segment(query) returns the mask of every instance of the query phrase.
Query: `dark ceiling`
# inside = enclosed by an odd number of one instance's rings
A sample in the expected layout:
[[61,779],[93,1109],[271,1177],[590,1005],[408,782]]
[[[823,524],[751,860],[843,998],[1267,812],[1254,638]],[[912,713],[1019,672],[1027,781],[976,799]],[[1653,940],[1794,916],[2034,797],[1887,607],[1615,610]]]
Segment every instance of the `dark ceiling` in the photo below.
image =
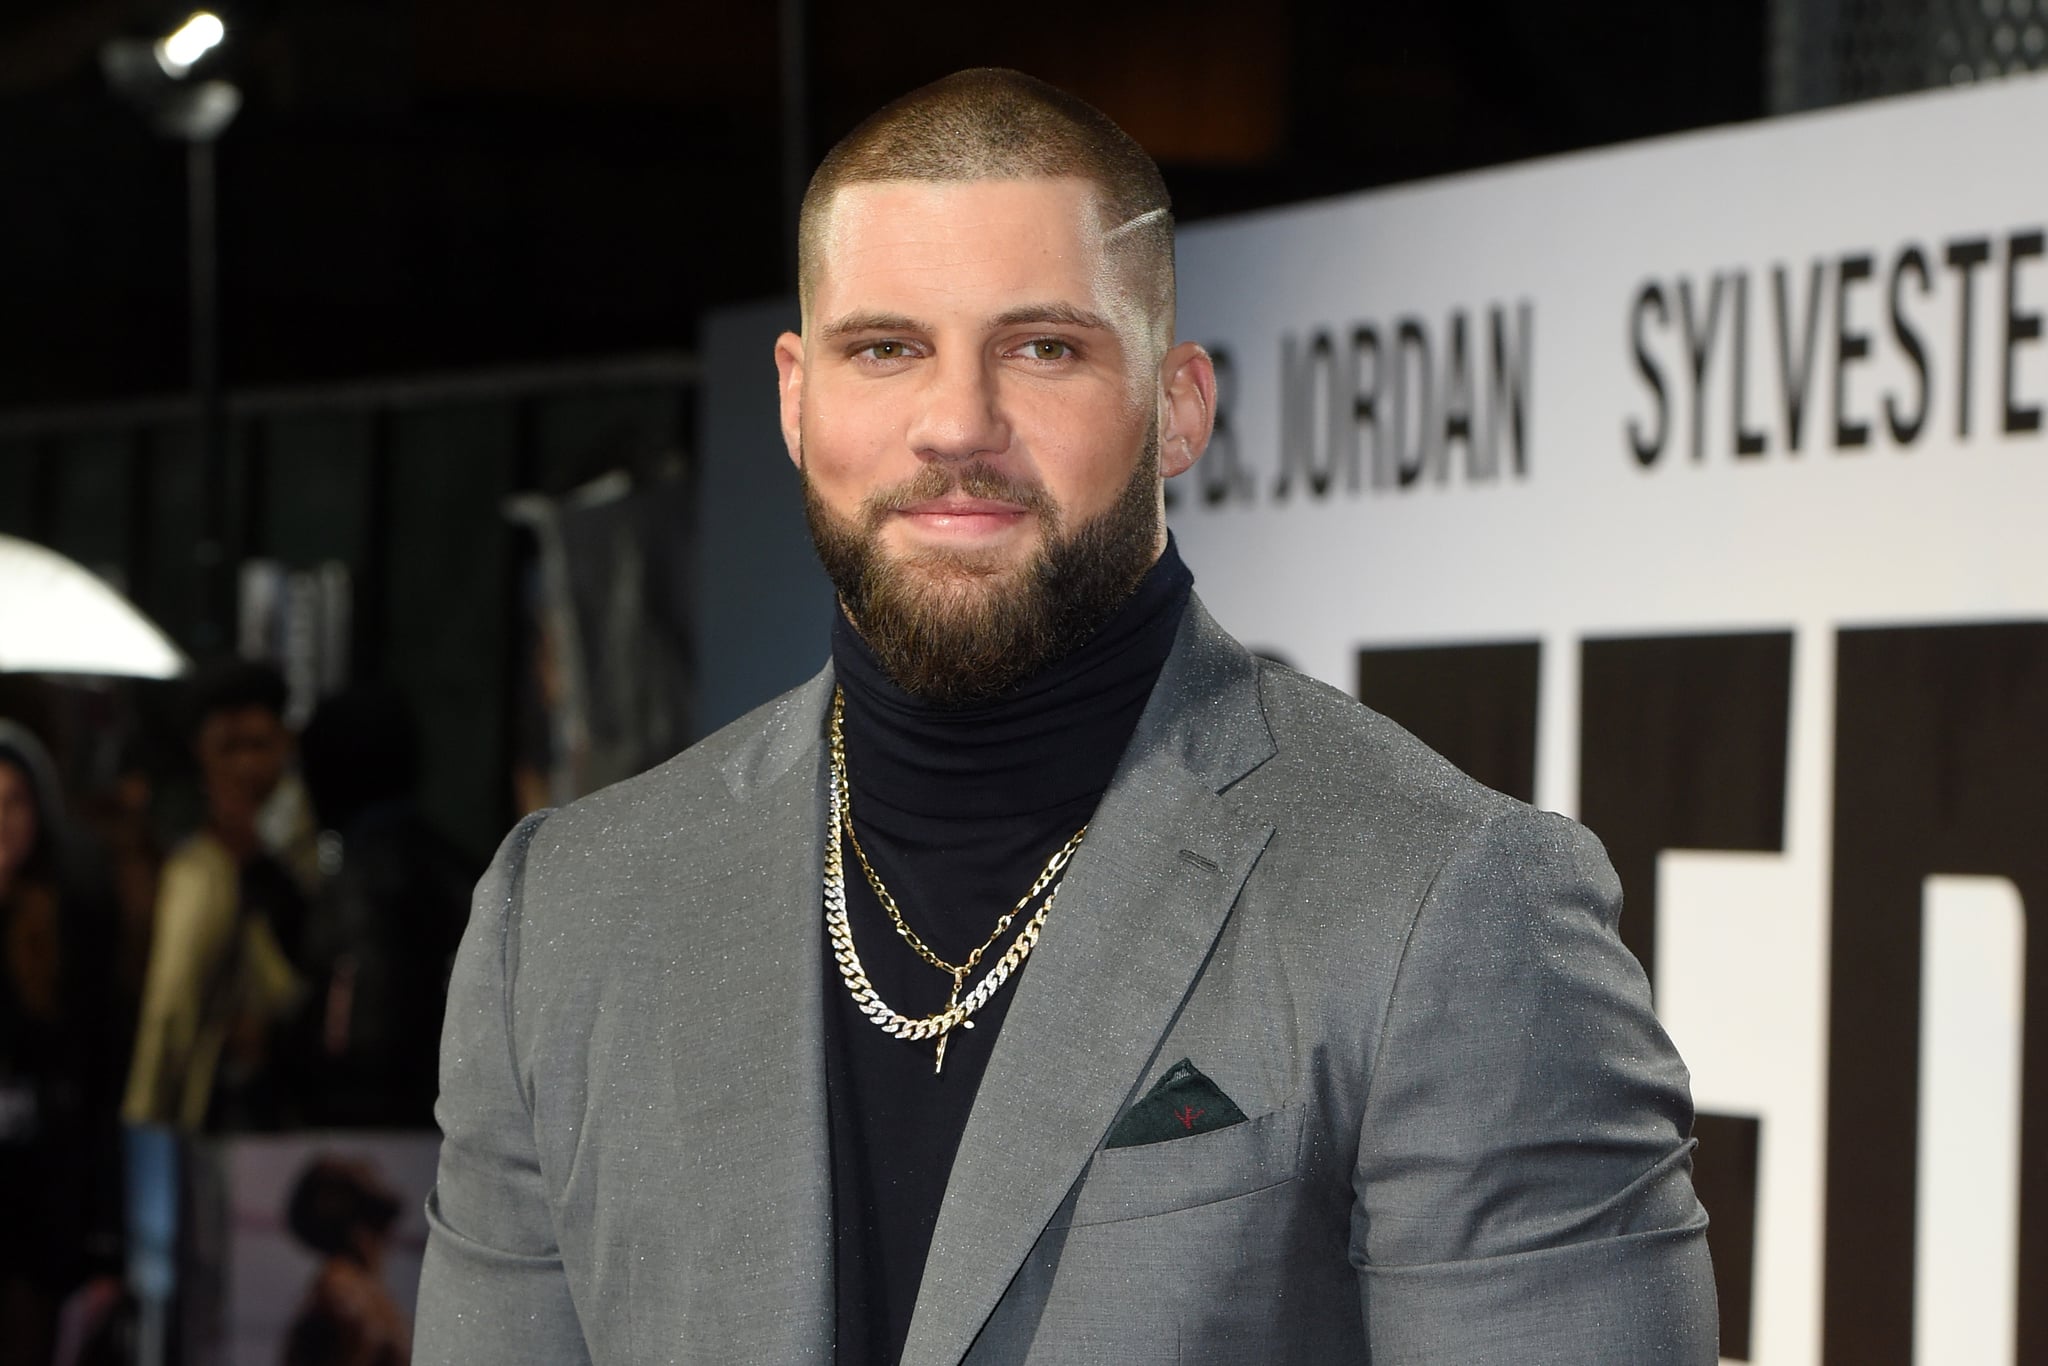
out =
[[[210,67],[243,87],[246,107],[218,146],[224,373],[233,387],[688,347],[704,307],[777,292],[786,268],[781,189],[781,45],[777,4],[641,0],[220,0],[231,36]],[[1331,1],[911,7],[807,0],[809,154],[813,156],[885,99],[962,65],[1011,64],[1070,88],[1112,114],[1160,159],[1185,220],[1762,114],[1765,3],[1667,7],[1626,0],[1476,0],[1462,5],[1375,5]],[[0,406],[16,408],[177,390],[187,377],[185,157],[109,93],[97,55],[109,37],[167,32],[185,8],[131,0],[6,0],[0,33]]]

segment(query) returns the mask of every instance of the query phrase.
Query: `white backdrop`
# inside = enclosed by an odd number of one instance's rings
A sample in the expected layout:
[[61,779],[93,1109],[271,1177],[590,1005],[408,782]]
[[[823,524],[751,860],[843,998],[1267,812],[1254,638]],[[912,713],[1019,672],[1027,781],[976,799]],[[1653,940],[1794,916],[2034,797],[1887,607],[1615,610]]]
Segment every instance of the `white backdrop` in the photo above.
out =
[[[1683,137],[1198,225],[1180,234],[1180,333],[1223,353],[1225,433],[1208,459],[1176,484],[1171,520],[1207,605],[1238,636],[1350,691],[1361,647],[1540,641],[1535,797],[1542,806],[1578,811],[1581,643],[1590,638],[1788,632],[1792,657],[1783,852],[1667,851],[1657,863],[1658,1008],[1692,1067],[1699,1108],[1761,1121],[1751,1361],[1810,1366],[1822,1359],[1837,632],[1868,625],[2048,621],[2048,343],[2038,339],[2048,307],[2048,175],[2043,174],[2048,82],[2030,79]],[[1911,1361],[1986,1366],[2017,1361],[2024,905],[2005,877],[1936,875],[1924,885]]]

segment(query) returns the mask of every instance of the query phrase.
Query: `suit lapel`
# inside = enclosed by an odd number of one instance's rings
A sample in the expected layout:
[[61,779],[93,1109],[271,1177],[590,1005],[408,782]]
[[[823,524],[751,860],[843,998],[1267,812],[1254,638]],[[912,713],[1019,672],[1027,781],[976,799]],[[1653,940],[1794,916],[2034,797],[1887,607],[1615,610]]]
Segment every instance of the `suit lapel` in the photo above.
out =
[[1235,813],[1220,792],[1274,752],[1256,695],[1256,663],[1191,600],[1179,637],[1129,748],[1069,871],[1041,943],[1022,973],[963,1135],[930,1250],[901,1366],[956,1366],[1138,1082],[1187,994],[1272,830]]
[[[748,840],[732,845],[724,870],[733,914],[721,922],[724,933],[699,947],[720,962],[721,1027],[715,1044],[731,1102],[705,1107],[705,1129],[692,1137],[701,1153],[730,1155],[745,1167],[743,1180],[736,1171],[722,1213],[729,1222],[712,1241],[719,1248],[717,1284],[680,1289],[730,1360],[830,1362],[832,1354],[833,1298],[830,1165],[822,1018],[823,944],[818,920],[823,824],[821,729],[831,685],[829,670],[788,698],[755,744],[729,758],[723,773],[747,819]],[[693,1079],[702,1077],[702,1059],[685,1063]]]

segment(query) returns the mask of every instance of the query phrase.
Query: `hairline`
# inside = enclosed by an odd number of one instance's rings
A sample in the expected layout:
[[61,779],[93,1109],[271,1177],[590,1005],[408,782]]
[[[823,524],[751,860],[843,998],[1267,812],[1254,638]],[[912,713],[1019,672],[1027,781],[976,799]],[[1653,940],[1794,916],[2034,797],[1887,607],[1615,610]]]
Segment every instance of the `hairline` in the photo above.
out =
[[1144,277],[1157,267],[1145,259],[1147,243],[1138,230],[1149,223],[1164,220],[1171,232],[1171,210],[1161,205],[1109,224],[1111,188],[1098,177],[1077,170],[1056,174],[995,172],[957,176],[866,176],[842,179],[828,188],[822,201],[807,193],[798,222],[798,297],[801,337],[812,339],[814,276],[823,267],[825,230],[845,190],[873,186],[963,186],[998,183],[1013,184],[1074,182],[1086,187],[1100,229],[1105,260],[1124,258],[1116,270],[1143,319],[1141,334],[1150,345],[1155,362],[1173,345],[1177,304],[1173,257],[1170,242],[1164,265],[1164,300],[1155,301],[1149,297],[1154,292]]

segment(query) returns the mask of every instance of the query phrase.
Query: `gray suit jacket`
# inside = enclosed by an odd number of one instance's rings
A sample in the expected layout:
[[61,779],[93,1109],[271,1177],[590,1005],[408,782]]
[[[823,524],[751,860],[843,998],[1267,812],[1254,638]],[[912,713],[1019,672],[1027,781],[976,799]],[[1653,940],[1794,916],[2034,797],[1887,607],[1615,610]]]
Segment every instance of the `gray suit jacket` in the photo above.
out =
[[[902,1363],[1394,1363],[1709,1366],[1716,1360],[1712,1278],[1690,1175],[1688,1076],[1652,1014],[1644,974],[1615,936],[1620,890],[1598,843],[1580,827],[1485,790],[1352,699],[1245,653],[1195,602],[1033,958],[1019,977],[951,1174]],[[418,1362],[830,1363],[833,1325],[820,880],[828,671],[657,769],[515,829],[480,886],[448,1002],[439,1118],[445,1133],[419,1305]],[[1145,1147],[1101,1147],[1118,1114],[1185,1056],[1238,1104],[1246,1122]]]

